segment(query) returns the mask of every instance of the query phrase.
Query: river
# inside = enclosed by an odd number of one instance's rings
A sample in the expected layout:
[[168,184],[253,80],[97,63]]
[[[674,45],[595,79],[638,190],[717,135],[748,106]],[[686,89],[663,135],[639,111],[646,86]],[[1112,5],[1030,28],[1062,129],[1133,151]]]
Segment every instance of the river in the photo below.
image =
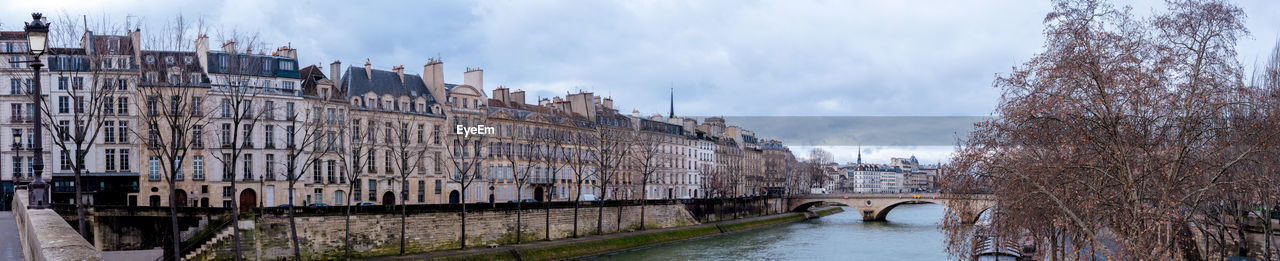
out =
[[862,222],[860,215],[854,210],[846,207],[844,212],[829,216],[756,230],[619,253],[598,258],[605,260],[837,260],[947,260],[942,233],[938,226],[945,212],[944,207],[932,204],[898,206],[890,212],[886,222]]

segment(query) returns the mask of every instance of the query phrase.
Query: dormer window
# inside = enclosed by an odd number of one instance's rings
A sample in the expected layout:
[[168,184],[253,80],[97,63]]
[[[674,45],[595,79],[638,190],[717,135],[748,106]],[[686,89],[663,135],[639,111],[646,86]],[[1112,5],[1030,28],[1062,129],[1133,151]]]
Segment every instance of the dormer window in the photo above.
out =
[[189,56],[187,56],[183,58],[184,64],[189,65],[193,63],[193,57]]
[[171,65],[175,63],[175,58],[172,56],[166,56],[165,59],[166,64]]
[[155,63],[155,59],[154,55],[148,55],[147,57],[146,55],[145,61],[149,64],[153,64]]

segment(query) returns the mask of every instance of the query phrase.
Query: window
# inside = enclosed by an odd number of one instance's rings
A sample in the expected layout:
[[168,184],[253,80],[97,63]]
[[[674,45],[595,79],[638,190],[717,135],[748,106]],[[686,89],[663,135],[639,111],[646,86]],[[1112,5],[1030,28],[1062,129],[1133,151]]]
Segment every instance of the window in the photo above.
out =
[[182,170],[182,160],[183,160],[182,156],[177,156],[175,161],[174,166],[170,166],[177,170],[175,174],[175,180],[183,180],[184,178],[184,174]]
[[193,177],[192,175],[193,180],[204,180],[204,163],[203,156],[199,155],[195,155],[197,156],[193,156]]
[[321,169],[321,167],[318,159],[312,161],[313,172],[313,182],[317,183],[321,183],[323,182]]
[[192,130],[192,147],[195,148],[203,148],[203,140],[206,138],[201,134],[203,134],[202,131],[203,133],[202,127],[198,127]]
[[425,134],[425,125],[423,124],[419,124],[417,130],[417,144],[421,144],[425,142],[424,132]]
[[[117,125],[118,143],[129,143],[129,135],[128,134],[130,125],[128,121],[119,121]],[[198,135],[193,137],[199,137]],[[197,135],[200,133],[196,133]]]
[[[353,193],[352,191],[353,200],[356,201],[360,201],[362,197],[361,188],[361,181],[360,183],[358,179],[352,183],[353,187]],[[15,169],[19,169],[20,167],[19,166],[15,164]]]
[[295,103],[291,102],[287,102],[286,105],[285,110],[286,118],[290,120],[294,119],[296,117],[295,110]]
[[129,105],[128,98],[126,97],[119,97],[117,98],[116,107],[117,105],[116,113],[120,114],[121,115],[128,115],[129,113]]
[[264,119],[271,120],[275,120],[275,116],[274,109],[275,111],[274,102],[269,100],[267,102],[266,100],[263,109],[264,113],[265,111]]
[[202,99],[202,97],[191,97],[191,115],[195,115],[199,116],[201,115],[205,115],[205,109],[202,109],[204,106],[205,99]]
[[[23,160],[23,157],[18,156],[14,156],[12,162],[12,172],[15,176],[16,177],[22,177],[21,173],[23,172],[22,164]],[[358,183],[357,186],[358,188]]]
[[74,111],[77,113],[83,113],[85,110],[85,105],[84,98],[79,96],[74,96],[72,100],[74,101]]
[[385,168],[387,173],[391,173],[394,167],[393,162],[393,158],[392,151],[390,150],[386,150],[385,153],[386,157],[385,158],[385,164],[386,168]]
[[[61,141],[69,141],[71,137],[71,132],[72,132],[69,125],[69,120],[60,120],[58,123],[58,128],[62,131],[59,131]],[[15,136],[17,135],[16,133]]]
[[371,179],[369,180],[368,181],[368,190],[369,192],[368,197],[370,201],[375,200],[378,198],[376,197],[377,191],[377,184],[376,180],[372,179]]
[[149,160],[149,174],[148,176],[150,181],[156,181],[160,180],[159,165],[159,156],[151,156]]
[[289,147],[294,147],[295,145],[295,126],[291,125],[290,126],[286,126],[286,140],[287,138],[286,145]]
[[71,166],[70,160],[71,156],[69,151],[64,149],[65,150],[61,150],[60,161],[60,169],[63,170],[68,170],[72,167]]
[[69,77],[58,77],[58,84],[57,89],[60,90],[66,90],[69,84]]
[[275,173],[274,171],[276,162],[275,161],[275,154],[266,154],[265,157],[266,164],[265,171],[265,175],[264,180],[275,180]]
[[127,172],[131,170],[130,153],[130,149],[119,149],[119,171],[123,172]]
[[438,194],[436,195],[442,194],[442,180],[435,180],[434,189],[434,194]]
[[244,147],[247,148],[253,148],[253,144],[252,133],[253,126],[251,125],[244,125],[242,129],[242,142]]
[[223,123],[221,127],[221,141],[220,145],[223,147],[229,147],[232,142],[232,135],[231,130],[232,128],[230,123]]
[[253,154],[245,154],[243,161],[243,167],[242,180],[248,181],[253,180],[253,172],[252,174],[253,166]]
[[72,88],[76,90],[82,90],[84,86],[84,78],[82,77],[76,77],[72,78]]
[[417,185],[418,185],[417,193],[418,197],[418,202],[421,203],[425,202],[425,192],[426,182],[423,180],[419,180]]
[[265,146],[268,148],[274,148],[274,125],[266,125],[265,127],[264,125]]
[[336,166],[336,162],[333,160],[328,160],[326,165],[327,169],[327,178],[329,183],[336,183],[335,169],[337,168]]
[[231,105],[229,100],[227,99],[222,99],[220,107],[221,107],[221,117],[225,118],[229,118],[231,115]]
[[115,136],[115,130],[114,121],[103,121],[103,125],[104,143],[113,143],[116,141]]
[[69,97],[65,96],[59,96],[58,99],[58,113],[64,114],[69,113],[70,108],[69,101]]
[[233,188],[230,186],[224,186],[223,189],[222,196],[226,198],[228,198],[232,196],[233,192]]

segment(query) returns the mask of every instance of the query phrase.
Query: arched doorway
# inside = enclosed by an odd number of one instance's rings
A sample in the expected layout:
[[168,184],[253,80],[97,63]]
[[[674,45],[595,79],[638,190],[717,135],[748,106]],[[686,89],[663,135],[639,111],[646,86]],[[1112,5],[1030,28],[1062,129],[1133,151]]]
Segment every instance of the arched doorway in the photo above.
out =
[[175,193],[175,206],[180,207],[184,207],[188,204],[186,204],[187,200],[187,195],[185,191],[181,189],[177,189],[174,193]]
[[543,202],[544,196],[544,192],[543,187],[535,187],[534,190],[534,199],[539,202]]
[[393,205],[395,204],[395,200],[394,193],[393,193],[389,191],[383,194],[382,199],[382,205]]
[[460,193],[456,190],[454,190],[450,192],[449,197],[449,204],[458,204],[460,201]]
[[239,213],[249,213],[253,208],[257,206],[257,201],[256,192],[252,189],[245,189],[240,195],[238,205],[239,203]]
[[201,198],[200,201],[200,207],[205,207],[205,208],[209,207],[209,199],[207,198]]

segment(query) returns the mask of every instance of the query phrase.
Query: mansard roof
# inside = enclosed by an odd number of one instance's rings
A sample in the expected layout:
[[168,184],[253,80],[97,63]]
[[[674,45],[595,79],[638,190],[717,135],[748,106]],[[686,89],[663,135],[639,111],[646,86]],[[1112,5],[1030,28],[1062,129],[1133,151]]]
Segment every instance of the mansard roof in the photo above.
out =
[[429,106],[436,103],[427,86],[419,75],[409,74],[404,74],[403,82],[399,75],[395,72],[377,69],[371,69],[369,73],[366,73],[364,68],[351,66],[344,72],[340,83],[342,89],[346,90],[348,98],[362,95],[371,92],[380,95],[384,95],[420,97],[427,99],[427,105]]

